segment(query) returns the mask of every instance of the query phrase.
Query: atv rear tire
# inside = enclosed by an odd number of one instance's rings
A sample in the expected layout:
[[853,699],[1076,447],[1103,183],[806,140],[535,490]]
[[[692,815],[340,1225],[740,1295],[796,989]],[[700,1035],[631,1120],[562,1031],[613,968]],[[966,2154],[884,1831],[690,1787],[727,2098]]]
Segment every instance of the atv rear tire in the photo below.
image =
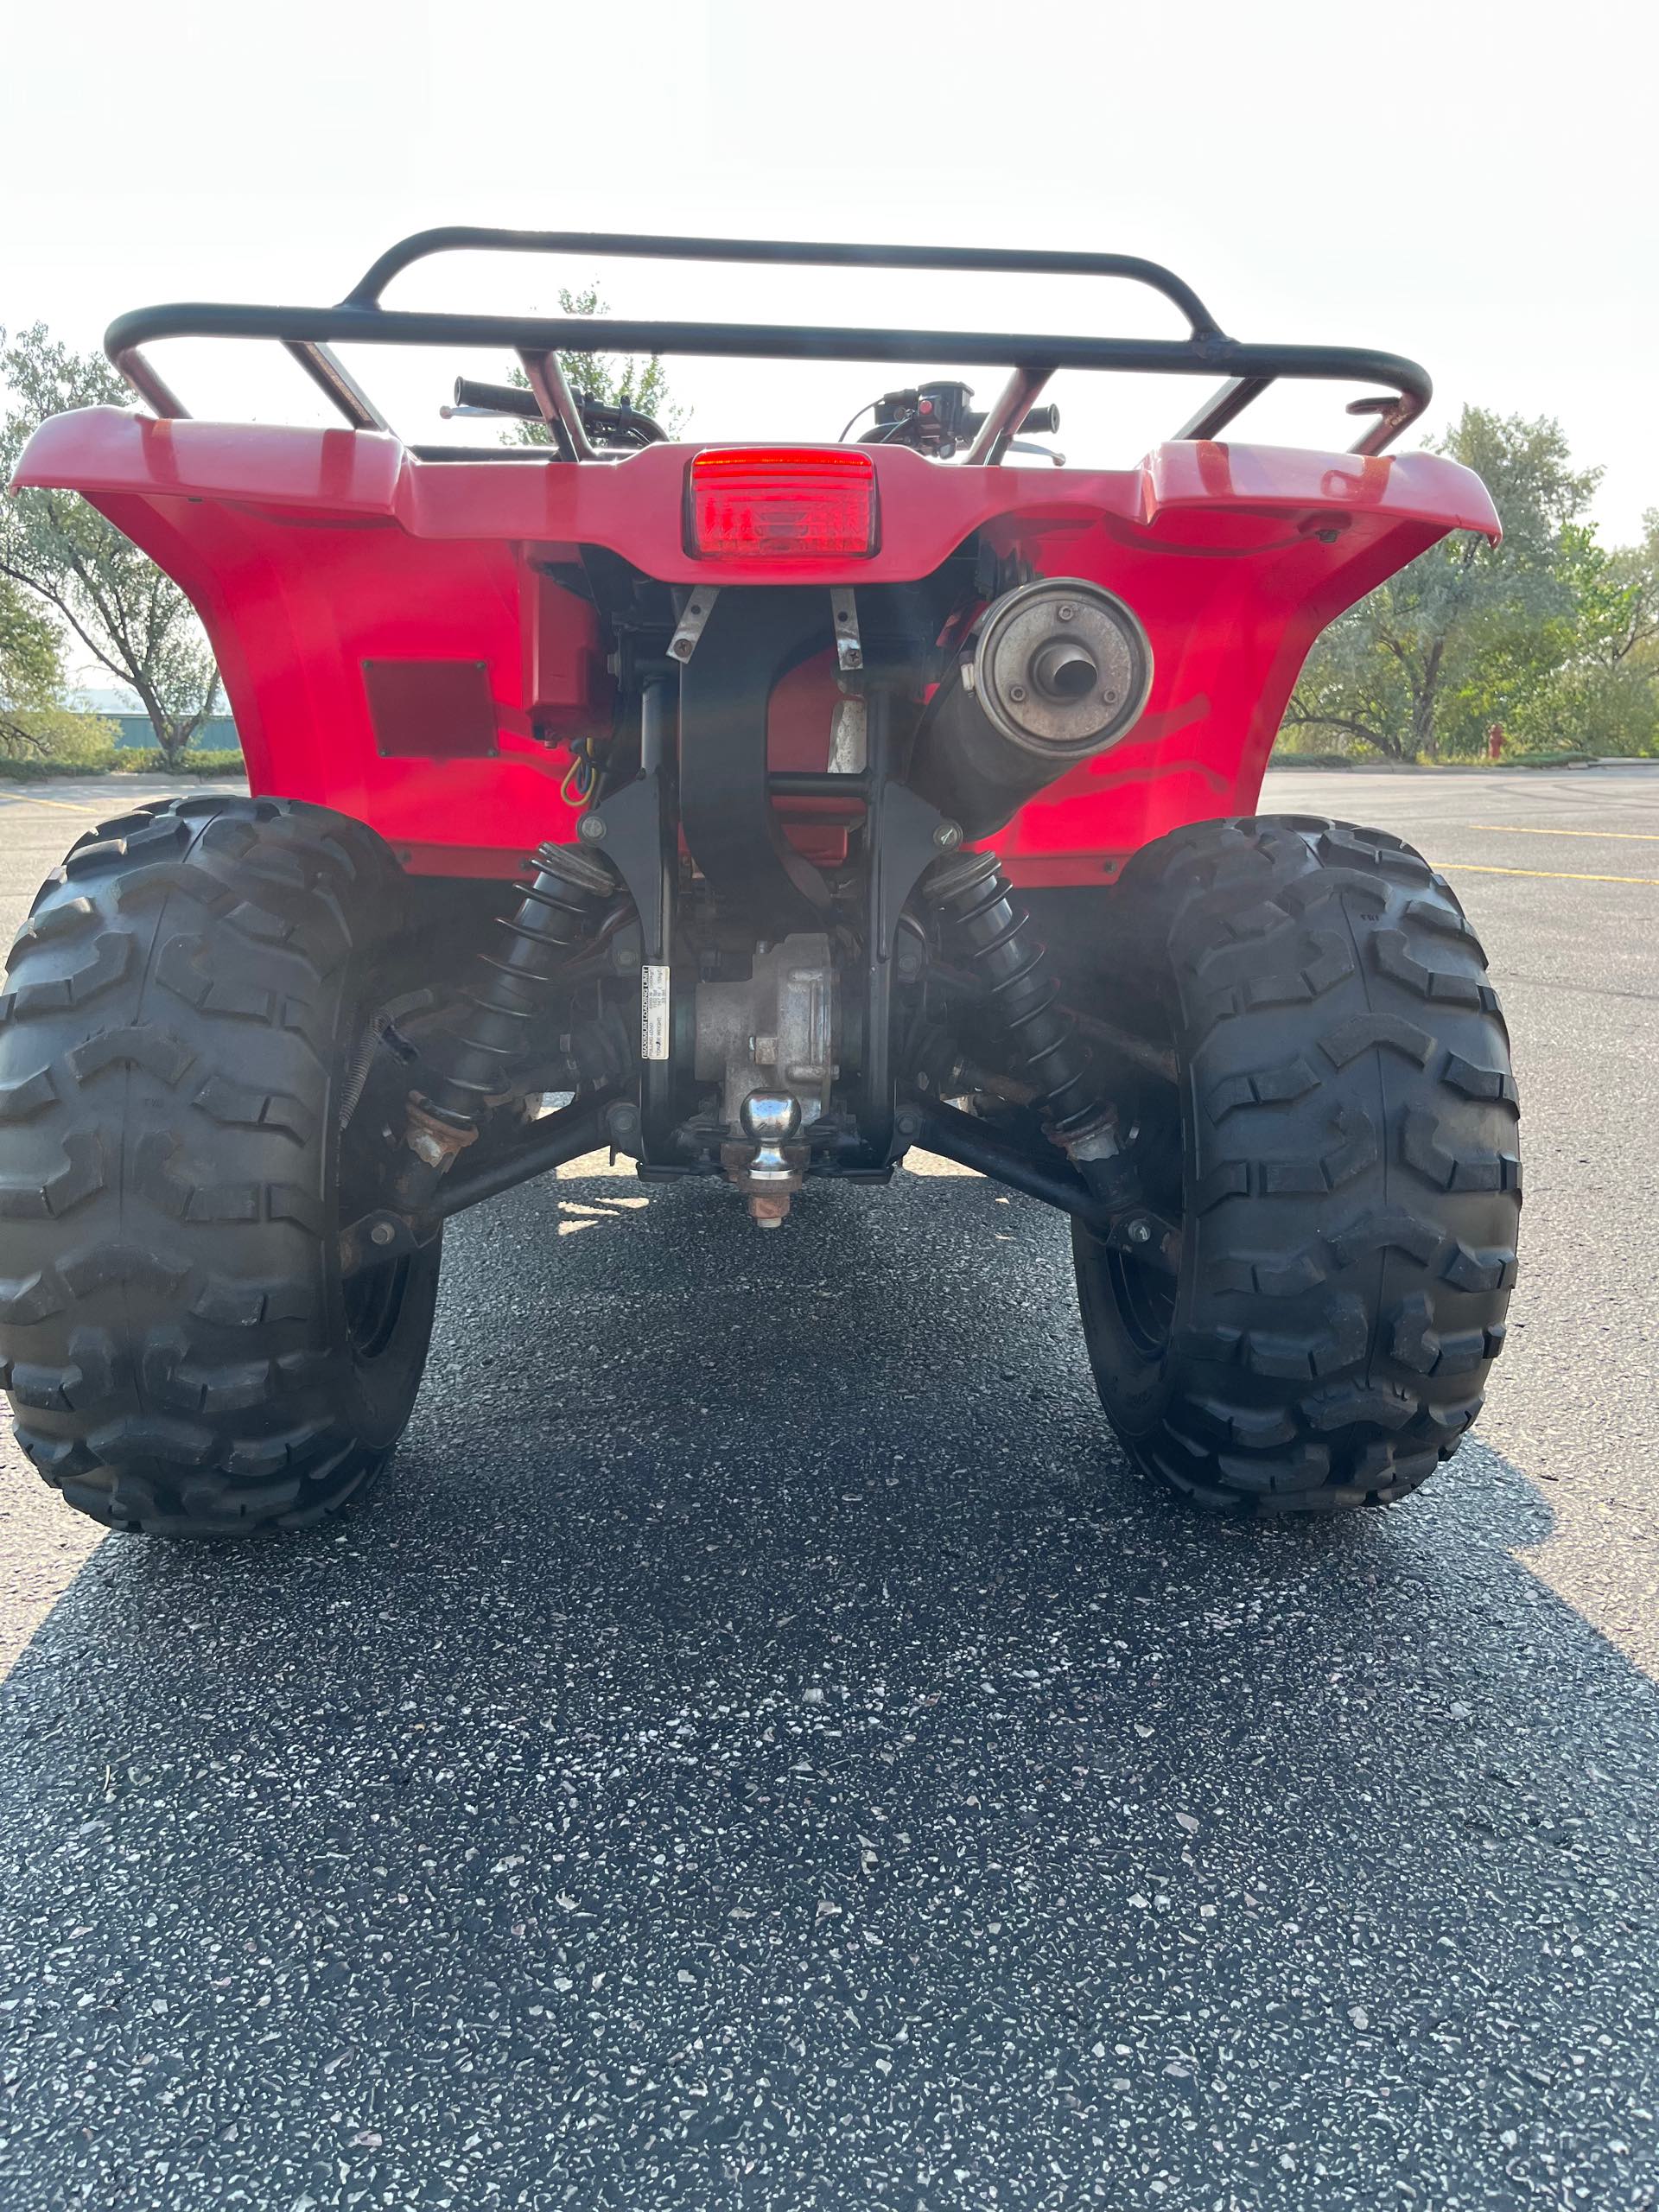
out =
[[339,1229],[374,1204],[394,1151],[358,1100],[403,907],[403,878],[379,838],[347,818],[290,801],[208,797],[144,808],[92,832],[47,882],[14,947],[0,1025],[0,1361],[25,1452],[73,1505],[111,1526],[196,1536],[308,1525],[356,1492],[387,1457],[407,1421],[427,1354],[441,1255],[435,1240],[400,1264],[341,1281]]
[[1449,886],[1412,849],[1388,834],[1317,820],[1270,817],[1193,824],[1137,853],[1111,896],[1116,925],[1103,933],[1125,984],[1112,1012],[1173,1047],[1180,1080],[1174,1089],[1150,1078],[1136,1098],[1136,1149],[1159,1211],[1182,1222],[1181,1261],[1172,1279],[1078,1227],[1073,1243],[1084,1332],[1103,1406],[1135,1459],[1198,1504],[1242,1511],[1324,1511],[1393,1501],[1417,1487],[1454,1449],[1479,1410],[1487,1371],[1503,1339],[1520,1205],[1516,1096],[1505,1031],[1479,946]]

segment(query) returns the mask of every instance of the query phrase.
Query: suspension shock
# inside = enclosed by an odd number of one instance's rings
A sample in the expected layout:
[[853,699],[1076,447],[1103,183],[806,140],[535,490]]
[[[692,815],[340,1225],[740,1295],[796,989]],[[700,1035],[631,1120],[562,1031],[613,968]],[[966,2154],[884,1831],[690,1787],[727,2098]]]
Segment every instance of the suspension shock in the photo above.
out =
[[1031,1084],[1050,1137],[1065,1149],[1096,1195],[1114,1205],[1133,1203],[1135,1179],[1122,1154],[1116,1113],[1093,1058],[1046,965],[1046,950],[993,851],[959,853],[935,864],[923,881],[923,894],[937,913],[943,929],[965,952],[1010,1047],[1011,1073]]
[[508,941],[494,951],[479,955],[477,979],[463,998],[467,1014],[443,1067],[431,1071],[425,1092],[410,1094],[406,1141],[411,1155],[397,1179],[397,1198],[404,1207],[418,1207],[429,1198],[458,1154],[476,1140],[480,1111],[510,1089],[506,1071],[522,1054],[528,1029],[542,1012],[547,989],[576,950],[590,939],[620,886],[609,863],[583,848],[543,844],[533,857],[534,877],[517,886],[518,904],[499,920]]

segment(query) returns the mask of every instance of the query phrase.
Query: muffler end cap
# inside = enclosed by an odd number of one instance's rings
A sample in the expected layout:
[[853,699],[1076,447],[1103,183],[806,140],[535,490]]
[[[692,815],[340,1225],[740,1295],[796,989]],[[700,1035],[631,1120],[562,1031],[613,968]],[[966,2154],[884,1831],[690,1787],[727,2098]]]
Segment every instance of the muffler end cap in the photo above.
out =
[[973,660],[973,690],[986,717],[1011,743],[1050,762],[1090,758],[1126,735],[1144,709],[1153,678],[1153,655],[1144,627],[1128,604],[1103,587],[1079,579],[1038,579],[1007,594],[987,612]]

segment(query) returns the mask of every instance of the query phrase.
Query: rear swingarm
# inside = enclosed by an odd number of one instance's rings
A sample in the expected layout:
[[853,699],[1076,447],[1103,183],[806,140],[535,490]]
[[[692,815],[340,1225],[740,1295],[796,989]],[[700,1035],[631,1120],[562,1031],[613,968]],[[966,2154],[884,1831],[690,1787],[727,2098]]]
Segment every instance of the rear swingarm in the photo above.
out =
[[1019,1144],[969,1115],[941,1102],[903,1106],[895,1125],[902,1139],[1060,1209],[1109,1243],[1131,1251],[1143,1262],[1173,1275],[1178,1272],[1181,1250],[1181,1233],[1176,1225],[1143,1203],[1114,1206],[1097,1195],[1053,1147],[1046,1145],[1041,1151]]
[[[1052,1146],[1039,1151],[1020,1144],[959,1109],[938,1101],[903,1104],[894,1120],[895,1132],[903,1146],[916,1145],[1059,1209],[1107,1241],[1173,1275],[1180,1262],[1180,1232],[1175,1225],[1143,1204],[1115,1209],[1102,1201]],[[429,1204],[414,1217],[380,1209],[363,1215],[340,1232],[341,1268],[345,1275],[404,1258],[424,1244],[444,1220],[607,1144],[625,1142],[638,1132],[637,1109],[622,1099],[580,1100],[547,1117],[535,1141],[469,1173],[459,1168],[445,1179]]]
[[615,1097],[578,1100],[537,1123],[535,1140],[470,1170],[459,1167],[446,1175],[425,1205],[408,1214],[382,1208],[365,1214],[344,1228],[340,1236],[341,1271],[346,1275],[404,1258],[429,1240],[442,1223],[461,1211],[608,1144],[631,1137],[638,1127],[637,1109]]

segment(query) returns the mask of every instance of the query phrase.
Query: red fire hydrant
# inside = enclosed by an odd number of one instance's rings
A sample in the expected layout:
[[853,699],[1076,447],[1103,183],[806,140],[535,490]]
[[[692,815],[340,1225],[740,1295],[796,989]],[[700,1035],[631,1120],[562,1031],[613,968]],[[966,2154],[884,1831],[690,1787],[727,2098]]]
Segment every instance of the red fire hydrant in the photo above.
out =
[[1487,756],[1490,762],[1497,762],[1501,760],[1505,742],[1505,733],[1501,724],[1495,723],[1489,728],[1487,745]]

